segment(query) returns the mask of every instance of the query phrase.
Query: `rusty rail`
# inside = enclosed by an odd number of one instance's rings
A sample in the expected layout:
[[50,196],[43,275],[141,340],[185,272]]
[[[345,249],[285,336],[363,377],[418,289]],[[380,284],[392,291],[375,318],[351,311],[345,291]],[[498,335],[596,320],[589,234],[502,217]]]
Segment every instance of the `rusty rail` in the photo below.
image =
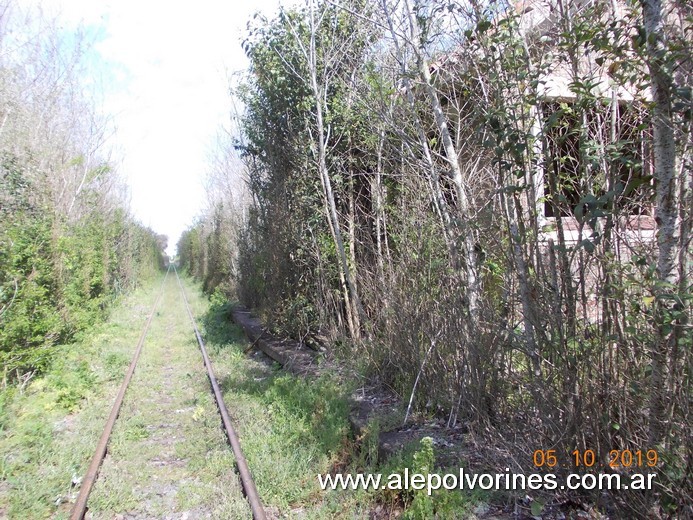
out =
[[255,520],[266,520],[266,516],[251,474],[241,448],[238,438],[223,400],[222,394],[214,374],[211,362],[208,356],[205,346],[191,310],[183,287],[174,264],[174,270],[187,312],[190,318],[203,358],[210,382],[228,441],[232,448],[243,488]]
[[108,442],[116,420],[119,414],[128,386],[133,375],[143,347],[149,328],[164,291],[164,286],[170,270],[169,266],[156,299],[140,337],[129,367],[118,393],[90,464],[82,482],[78,496],[70,516],[70,520],[82,520],[87,510],[87,501],[93,485],[96,480],[102,462],[107,452]]

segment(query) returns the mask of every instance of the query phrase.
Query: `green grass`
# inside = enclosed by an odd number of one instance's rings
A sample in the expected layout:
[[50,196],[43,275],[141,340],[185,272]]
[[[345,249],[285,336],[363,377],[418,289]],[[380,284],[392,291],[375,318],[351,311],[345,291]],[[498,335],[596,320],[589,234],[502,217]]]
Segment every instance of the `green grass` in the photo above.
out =
[[[407,466],[412,471],[422,471],[423,460],[432,468],[432,452],[422,456],[422,447],[418,442],[405,447],[404,451],[382,464],[378,460],[378,434],[393,418],[372,420],[363,439],[357,444],[350,436],[348,420],[351,383],[329,373],[310,381],[285,373],[272,363],[258,361],[242,353],[248,343],[239,330],[229,319],[230,305],[216,295],[201,320],[205,325],[205,335],[226,402],[239,435],[244,452],[265,506],[290,518],[364,518],[378,506],[398,516],[405,508],[404,517],[414,519],[427,518],[429,513],[440,519],[470,517],[473,506],[484,499],[481,495],[441,490],[428,497],[406,492],[368,491],[321,491],[318,485],[317,475],[338,472],[402,473]],[[437,471],[458,473],[459,468],[444,470]]]
[[153,302],[155,285],[134,292],[115,306],[108,321],[93,328],[90,336],[75,344],[59,346],[55,361],[43,375],[32,380],[22,392],[16,387],[7,387],[0,391],[0,517],[27,519],[44,518],[51,515],[66,516],[69,506],[65,505],[74,494],[73,479],[79,478],[89,461],[115,394],[149,308]]
[[201,308],[196,309],[201,316],[200,322],[204,323],[204,333],[227,406],[240,438],[241,443],[264,506],[290,518],[359,518],[367,515],[371,502],[363,492],[322,492],[318,485],[317,474],[330,472],[344,465],[353,448],[348,422],[350,386],[329,374],[310,382],[286,373],[275,364],[259,361],[242,353],[248,344],[239,328],[229,321],[230,306],[217,296],[205,314]]
[[[403,520],[426,520],[430,518],[449,519],[456,519],[475,518],[471,512],[477,504],[487,502],[490,495],[488,491],[476,490],[470,491],[438,489],[432,492],[430,497],[425,490],[413,491],[383,491],[379,498],[381,502],[392,505],[397,504],[404,509]],[[420,441],[414,441],[404,446],[403,450],[392,457],[378,467],[377,471],[384,475],[388,475],[397,473],[402,475],[405,468],[409,469],[410,474],[417,473],[425,475],[434,472],[442,476],[447,473],[458,474],[459,467],[444,468],[434,467],[434,461],[436,448],[424,438]]]
[[[476,497],[442,491],[430,499],[409,494],[377,491],[321,491],[316,475],[331,472],[379,472],[387,474],[417,467],[416,453],[422,448],[417,444],[381,466],[377,460],[378,420],[371,422],[370,434],[358,444],[350,437],[348,419],[351,384],[330,373],[310,381],[287,374],[276,366],[243,353],[248,344],[241,331],[228,320],[229,305],[217,296],[208,301],[185,280],[191,306],[203,330],[221,389],[264,505],[275,517],[316,519],[331,518],[364,518],[378,506],[401,512],[403,506],[409,506],[408,518],[418,518],[433,510],[438,518],[463,518]],[[109,451],[88,504],[94,519],[109,518],[122,513],[158,518],[173,513],[189,513],[189,517],[248,518],[248,507],[240,492],[231,451],[220,428],[220,421],[190,324],[181,302],[175,278],[169,276],[164,297],[154,320],[109,446]],[[72,482],[84,473],[154,298],[158,283],[134,293],[115,308],[109,321],[95,328],[81,343],[62,347],[58,360],[43,376],[30,382],[23,392],[11,387],[0,393],[0,517],[24,519],[53,517],[66,519],[77,489]]]
[[[172,272],[167,282],[159,311],[153,321],[119,418],[114,429],[108,456],[104,461],[100,475],[88,502],[94,519],[109,519],[120,513],[159,518],[172,514],[187,513],[190,518],[206,517],[217,518],[248,518],[249,511],[234,470],[233,456],[220,427],[220,419],[211,393],[200,353],[174,277]],[[188,297],[194,305],[203,307],[207,304],[198,293],[188,288]]]

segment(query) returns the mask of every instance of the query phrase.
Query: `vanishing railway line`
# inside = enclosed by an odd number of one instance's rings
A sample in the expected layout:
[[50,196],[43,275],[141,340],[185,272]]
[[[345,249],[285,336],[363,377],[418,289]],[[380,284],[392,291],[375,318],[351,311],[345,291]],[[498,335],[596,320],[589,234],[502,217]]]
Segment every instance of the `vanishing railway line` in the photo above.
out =
[[80,490],[70,516],[70,520],[79,520],[83,519],[88,509],[87,503],[93,487],[97,480],[100,468],[108,450],[109,441],[120,412],[129,385],[137,366],[150,326],[160,304],[167,280],[172,269],[176,277],[182,300],[192,325],[198,343],[225,434],[229,444],[232,449],[243,490],[255,520],[264,520],[266,516],[229,415],[218,384],[203,340],[196,323],[182,284],[179,277],[175,266],[169,266],[158,292],[155,302],[149,314],[139,339],[127,371],[123,380],[87,471],[83,478]]

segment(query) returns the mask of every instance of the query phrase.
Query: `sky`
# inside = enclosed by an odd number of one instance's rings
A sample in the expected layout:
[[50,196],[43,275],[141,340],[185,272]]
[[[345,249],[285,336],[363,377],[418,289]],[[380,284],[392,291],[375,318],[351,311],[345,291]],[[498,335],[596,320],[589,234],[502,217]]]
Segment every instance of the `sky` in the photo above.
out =
[[112,120],[115,131],[104,148],[110,150],[120,173],[129,185],[132,211],[140,222],[169,237],[169,253],[173,252],[180,233],[191,224],[204,205],[203,181],[219,129],[230,122],[232,103],[229,93],[229,78],[248,66],[241,45],[247,23],[257,10],[270,17],[278,10],[279,0],[199,0],[192,2],[149,0],[41,0],[40,4],[51,14],[57,14],[66,31],[81,25],[96,39],[89,56],[91,79],[101,85],[101,112]]

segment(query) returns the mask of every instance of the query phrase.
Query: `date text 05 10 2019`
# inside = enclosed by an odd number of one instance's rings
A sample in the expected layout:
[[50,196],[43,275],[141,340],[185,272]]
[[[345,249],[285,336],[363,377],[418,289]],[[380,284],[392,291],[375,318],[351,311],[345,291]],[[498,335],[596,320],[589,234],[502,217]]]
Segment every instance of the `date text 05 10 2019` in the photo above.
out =
[[[652,468],[656,467],[659,459],[657,451],[653,449],[646,450],[609,450],[607,466],[614,469],[621,468],[640,468],[647,467]],[[598,458],[594,450],[590,449],[582,450],[576,450],[571,453],[570,462],[575,467],[581,467],[590,468],[595,466],[598,462]],[[538,468],[546,467],[552,468],[559,464],[559,460],[556,450],[551,449],[549,450],[535,450],[533,454],[533,463]]]

